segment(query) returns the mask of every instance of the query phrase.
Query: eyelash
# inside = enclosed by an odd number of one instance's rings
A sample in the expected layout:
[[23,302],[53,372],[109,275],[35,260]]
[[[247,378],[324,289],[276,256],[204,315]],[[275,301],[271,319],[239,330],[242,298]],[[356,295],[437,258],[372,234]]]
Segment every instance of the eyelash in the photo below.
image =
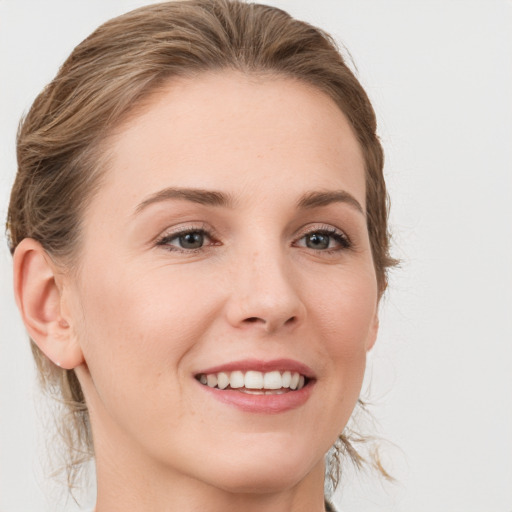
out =
[[[168,251],[175,252],[179,252],[189,254],[193,254],[207,249],[213,245],[222,245],[218,242],[216,242],[215,237],[210,230],[205,227],[191,227],[189,228],[166,234],[161,237],[157,240],[155,245],[165,247]],[[331,226],[323,226],[304,232],[292,245],[296,245],[298,241],[302,240],[306,237],[315,234],[327,236],[335,240],[339,246],[338,247],[323,249],[310,249],[316,252],[326,254],[330,254],[349,249],[353,247],[351,240],[345,233]],[[171,245],[170,242],[185,236],[189,234],[198,234],[202,236],[206,239],[210,240],[210,244],[194,249],[189,249]]]

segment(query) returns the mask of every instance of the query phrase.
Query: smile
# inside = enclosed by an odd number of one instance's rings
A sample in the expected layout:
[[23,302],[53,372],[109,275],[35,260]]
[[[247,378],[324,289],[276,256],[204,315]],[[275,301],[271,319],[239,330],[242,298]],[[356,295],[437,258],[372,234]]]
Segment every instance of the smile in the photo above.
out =
[[229,362],[218,366],[203,369],[194,374],[195,380],[200,388],[208,397],[244,412],[263,414],[278,414],[298,408],[306,404],[314,389],[317,379],[315,372],[308,366],[295,360],[289,359],[260,360],[255,359],[249,359]]
[[235,370],[230,372],[204,373],[200,374],[196,377],[202,385],[221,390],[236,390],[247,394],[268,395],[284,394],[292,391],[301,390],[308,382],[307,377],[298,372],[294,372],[286,370],[281,371],[277,370],[266,372],[256,371],[252,370],[248,371]]

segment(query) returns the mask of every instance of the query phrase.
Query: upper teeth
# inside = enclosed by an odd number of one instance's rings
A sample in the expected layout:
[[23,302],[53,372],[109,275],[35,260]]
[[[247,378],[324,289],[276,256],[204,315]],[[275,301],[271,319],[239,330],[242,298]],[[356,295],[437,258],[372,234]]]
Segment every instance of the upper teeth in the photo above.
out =
[[239,371],[233,371],[231,372],[223,372],[208,374],[200,374],[199,379],[201,383],[213,388],[225,389],[229,386],[234,389],[242,388],[253,389],[260,389],[277,390],[283,388],[288,388],[293,390],[300,389],[305,386],[305,377],[297,372],[283,371],[273,371],[269,372],[249,371],[245,372]]

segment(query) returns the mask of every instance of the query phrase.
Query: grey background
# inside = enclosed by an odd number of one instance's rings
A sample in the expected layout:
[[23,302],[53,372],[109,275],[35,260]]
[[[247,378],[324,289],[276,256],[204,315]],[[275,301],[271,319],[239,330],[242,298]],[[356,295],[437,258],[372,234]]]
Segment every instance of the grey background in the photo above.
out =
[[[342,511],[366,512],[512,512],[512,176],[512,2],[505,0],[342,0],[338,1],[272,0],[268,1],[333,33],[349,49],[378,114],[381,135],[386,151],[386,170],[392,201],[391,222],[394,234],[394,253],[404,261],[401,268],[393,273],[389,292],[382,305],[380,338],[370,357],[366,383],[376,424],[373,430],[389,441],[383,444],[384,460],[398,482],[390,486],[374,476],[347,471],[335,500]],[[9,190],[15,171],[14,138],[18,119],[73,47],[102,21],[146,2],[131,0],[0,0],[0,218],[5,219]],[[37,391],[28,343],[11,296],[11,259],[3,240],[0,249],[0,512],[77,510],[72,503],[59,498],[58,489],[45,476],[43,405]]]

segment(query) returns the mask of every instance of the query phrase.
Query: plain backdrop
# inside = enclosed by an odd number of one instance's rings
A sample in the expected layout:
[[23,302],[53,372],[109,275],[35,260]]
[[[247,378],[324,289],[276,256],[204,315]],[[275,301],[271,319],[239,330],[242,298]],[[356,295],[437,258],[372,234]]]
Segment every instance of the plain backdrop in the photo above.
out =
[[[335,502],[344,512],[512,512],[512,2],[505,0],[269,0],[273,4],[328,30],[348,49],[378,114],[379,130],[386,152],[386,173],[392,200],[391,224],[394,235],[394,253],[403,263],[392,275],[390,289],[382,305],[380,338],[370,357],[365,394],[370,396],[375,423],[372,432],[384,437],[384,460],[398,482],[388,485],[375,476],[346,472]],[[18,120],[37,94],[52,77],[71,49],[104,20],[145,3],[139,0],[0,0],[0,218],[5,219],[9,191],[16,170],[14,140]],[[28,342],[14,304],[11,289],[11,261],[2,232],[0,252],[0,512],[70,511],[79,509],[70,501],[57,504],[56,489],[45,476],[42,421],[37,411],[41,409]]]

